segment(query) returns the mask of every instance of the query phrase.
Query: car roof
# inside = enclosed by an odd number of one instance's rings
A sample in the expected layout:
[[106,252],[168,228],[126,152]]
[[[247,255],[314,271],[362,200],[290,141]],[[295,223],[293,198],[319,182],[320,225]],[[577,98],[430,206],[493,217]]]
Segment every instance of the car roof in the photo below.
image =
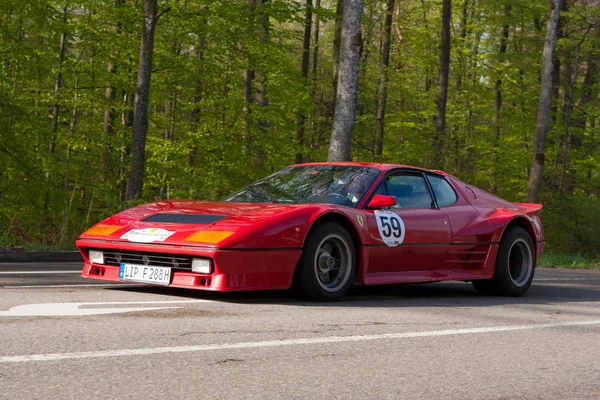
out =
[[359,166],[375,168],[384,171],[401,168],[413,169],[416,170],[430,172],[443,175],[450,175],[440,170],[433,170],[409,165],[399,164],[386,163],[364,162],[315,162],[311,163],[294,164],[293,166]]

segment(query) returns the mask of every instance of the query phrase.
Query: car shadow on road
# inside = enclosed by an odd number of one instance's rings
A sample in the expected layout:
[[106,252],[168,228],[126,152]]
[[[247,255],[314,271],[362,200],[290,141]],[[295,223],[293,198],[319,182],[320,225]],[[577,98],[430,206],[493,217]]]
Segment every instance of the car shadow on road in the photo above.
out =
[[305,300],[295,295],[291,290],[238,292],[213,292],[150,286],[124,286],[108,288],[106,290],[147,293],[176,298],[201,299],[227,303],[256,304],[275,304],[312,307],[484,307],[517,304],[534,304],[539,305],[578,302],[600,302],[600,284],[592,284],[584,281],[564,283],[546,282],[533,285],[524,297],[511,297],[488,296],[477,293],[470,283],[458,282],[451,282],[387,285],[354,287],[341,301],[331,302],[317,302]]

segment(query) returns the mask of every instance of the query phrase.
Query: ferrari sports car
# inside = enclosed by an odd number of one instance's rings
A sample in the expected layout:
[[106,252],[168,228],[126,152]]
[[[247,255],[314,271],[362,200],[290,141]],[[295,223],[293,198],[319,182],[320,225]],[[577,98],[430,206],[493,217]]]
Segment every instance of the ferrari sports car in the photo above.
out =
[[441,171],[402,165],[354,162],[293,164],[244,188],[220,202],[181,200],[164,200],[125,210],[95,225],[82,234],[76,244],[84,259],[83,277],[95,279],[215,291],[240,291],[296,288],[307,298],[322,301],[338,300],[354,285],[370,285],[455,280],[471,282],[476,290],[485,294],[520,296],[526,293],[532,282],[537,259],[544,248],[544,235],[539,215],[541,204],[510,203]]

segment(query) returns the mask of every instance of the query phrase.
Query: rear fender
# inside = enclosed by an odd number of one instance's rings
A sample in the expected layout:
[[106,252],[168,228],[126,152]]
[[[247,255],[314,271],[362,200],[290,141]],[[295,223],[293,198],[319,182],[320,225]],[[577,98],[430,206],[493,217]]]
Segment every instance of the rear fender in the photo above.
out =
[[522,211],[524,215],[521,218],[521,220],[517,220],[515,223],[526,223],[526,225],[522,227],[528,231],[534,243],[540,242],[544,242],[544,233],[543,228],[539,214],[543,207],[542,204],[528,203],[515,203]]
[[540,219],[536,212],[519,215],[512,219],[506,226],[502,232],[502,237],[511,227],[520,227],[528,233],[534,245],[534,249],[536,254],[536,259],[539,257],[544,247],[544,234]]

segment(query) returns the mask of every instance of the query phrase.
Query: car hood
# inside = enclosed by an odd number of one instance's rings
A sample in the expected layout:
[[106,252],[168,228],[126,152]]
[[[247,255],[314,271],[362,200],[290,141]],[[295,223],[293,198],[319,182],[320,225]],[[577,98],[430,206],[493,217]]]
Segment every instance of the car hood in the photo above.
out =
[[[239,247],[242,236],[246,247],[254,247],[249,242],[258,240],[278,232],[290,246],[298,242],[298,228],[303,230],[308,217],[307,208],[316,212],[323,206],[311,204],[298,205],[263,203],[242,203],[191,201],[159,201],[123,211],[95,225],[82,234],[80,239],[99,239],[124,242],[182,245],[220,246]],[[286,242],[280,244],[286,247]]]

